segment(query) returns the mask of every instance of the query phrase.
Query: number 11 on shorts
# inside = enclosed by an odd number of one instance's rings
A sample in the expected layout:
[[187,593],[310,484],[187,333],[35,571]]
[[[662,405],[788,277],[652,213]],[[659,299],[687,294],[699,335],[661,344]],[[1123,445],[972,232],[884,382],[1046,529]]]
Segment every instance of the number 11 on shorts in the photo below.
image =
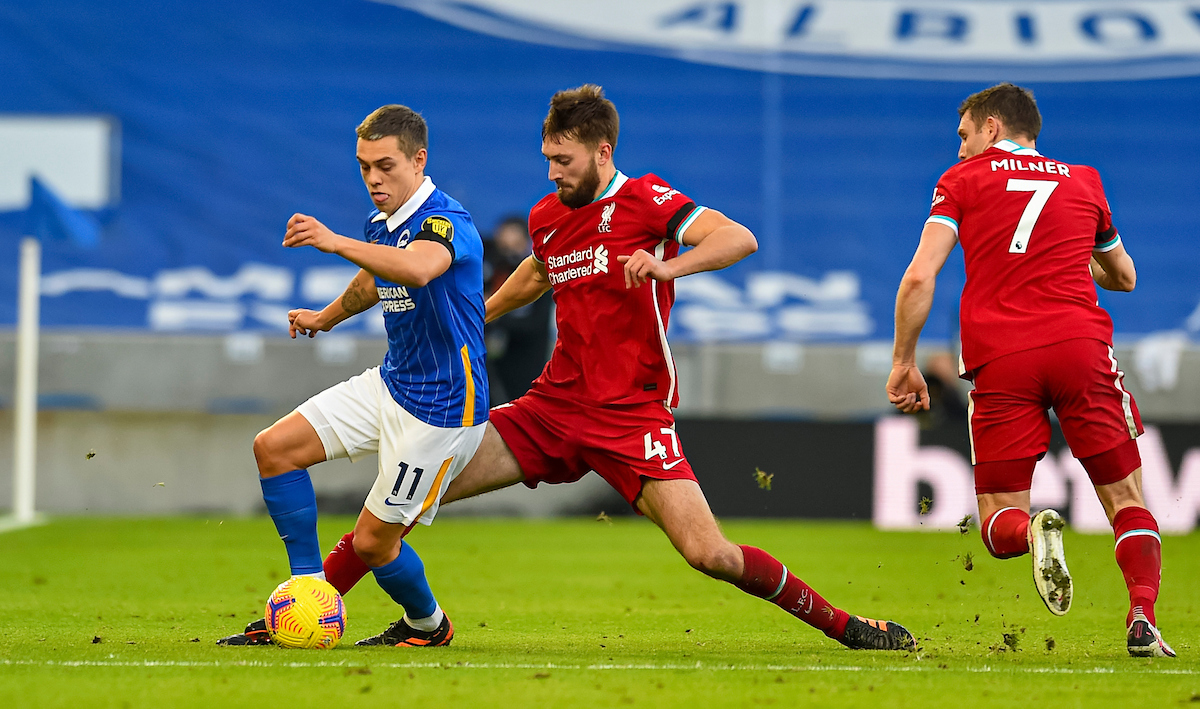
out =
[[[655,440],[653,431],[649,431],[644,435],[645,455],[646,461],[656,456],[664,461],[669,457],[666,448],[661,439]],[[674,429],[667,427],[663,427],[658,430],[659,434],[670,438],[672,450],[674,457],[678,459],[681,455],[677,435]]]
[[[410,466],[405,462],[399,462],[399,474],[390,496],[394,497],[400,494],[402,484],[408,472]],[[418,486],[424,471],[422,468],[414,468],[413,470],[415,477],[407,494],[406,500],[411,501]]]

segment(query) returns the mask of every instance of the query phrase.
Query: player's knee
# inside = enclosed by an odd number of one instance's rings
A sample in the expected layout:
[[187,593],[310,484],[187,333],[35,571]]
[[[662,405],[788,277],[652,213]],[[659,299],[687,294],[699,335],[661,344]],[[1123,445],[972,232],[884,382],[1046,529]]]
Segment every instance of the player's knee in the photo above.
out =
[[694,544],[683,548],[684,559],[695,569],[709,576],[723,579],[728,578],[736,578],[739,560],[735,547],[731,544]]
[[368,531],[356,529],[352,542],[355,553],[364,563],[373,568],[383,566],[390,562],[389,553],[390,549],[386,549],[380,538]]
[[253,451],[259,472],[261,477],[269,477],[279,473],[275,472],[278,467],[278,446],[275,442],[272,430],[268,428],[258,433],[253,441]]
[[295,451],[289,449],[283,436],[274,427],[263,430],[256,435],[253,445],[253,450],[260,476],[264,478],[278,475],[307,466],[296,460]]

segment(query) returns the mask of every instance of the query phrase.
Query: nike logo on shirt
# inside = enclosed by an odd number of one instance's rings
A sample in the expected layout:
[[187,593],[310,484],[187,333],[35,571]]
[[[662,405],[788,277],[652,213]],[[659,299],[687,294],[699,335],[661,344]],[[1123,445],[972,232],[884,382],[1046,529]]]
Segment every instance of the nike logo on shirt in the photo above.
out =
[[543,244],[547,243],[552,236],[556,233],[557,229],[554,229],[549,232],[543,239]]

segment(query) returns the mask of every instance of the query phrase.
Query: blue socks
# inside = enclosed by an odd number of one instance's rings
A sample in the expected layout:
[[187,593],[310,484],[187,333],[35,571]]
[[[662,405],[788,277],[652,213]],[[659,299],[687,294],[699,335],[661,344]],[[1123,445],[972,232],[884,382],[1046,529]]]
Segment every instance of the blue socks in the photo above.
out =
[[[264,501],[287,551],[292,575],[310,575],[323,573],[322,556],[317,535],[317,510],[315,493],[307,470],[296,470],[278,476],[260,479]],[[407,619],[428,619],[435,626],[441,619],[437,603],[426,578],[424,566],[416,551],[410,545],[402,543],[398,557],[390,563],[372,570],[381,588],[397,603],[404,608]]]
[[311,575],[323,572],[322,558],[317,532],[317,510],[315,492],[307,470],[296,470],[281,475],[268,478],[260,478],[264,501],[287,551],[292,575]]
[[404,608],[407,617],[413,619],[421,619],[430,617],[437,611],[438,607],[425,575],[423,563],[414,549],[408,544],[402,543],[399,556],[390,563],[372,569],[378,584],[393,600]]

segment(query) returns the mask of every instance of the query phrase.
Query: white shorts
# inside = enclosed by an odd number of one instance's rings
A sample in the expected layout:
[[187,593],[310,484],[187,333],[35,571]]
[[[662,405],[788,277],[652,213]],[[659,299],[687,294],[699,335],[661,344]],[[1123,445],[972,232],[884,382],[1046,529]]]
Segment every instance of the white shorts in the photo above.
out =
[[379,468],[377,478],[363,505],[381,521],[411,526],[417,522],[430,525],[437,512],[441,499],[452,480],[466,467],[483,439],[487,423],[461,428],[440,428],[420,421],[398,404],[387,389],[376,366],[314,396],[295,409],[315,428],[324,446],[327,460],[347,457],[354,462],[368,454],[378,452]]

